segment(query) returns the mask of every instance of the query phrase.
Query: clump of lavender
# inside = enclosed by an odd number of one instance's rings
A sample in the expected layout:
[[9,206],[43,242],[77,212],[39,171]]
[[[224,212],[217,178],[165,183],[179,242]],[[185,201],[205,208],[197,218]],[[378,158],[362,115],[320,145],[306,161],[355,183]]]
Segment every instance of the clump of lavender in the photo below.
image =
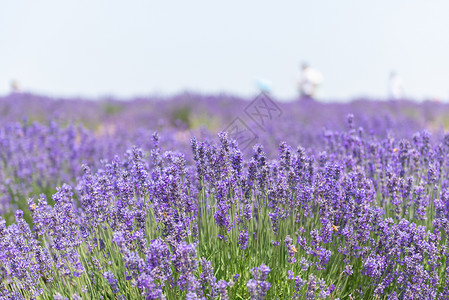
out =
[[292,264],[296,262],[296,258],[294,258],[295,253],[297,253],[297,250],[293,244],[293,242],[292,238],[288,235],[287,235],[284,241],[287,248],[288,254],[288,261],[291,265]]
[[107,281],[112,290],[113,293],[115,294],[119,292],[118,282],[113,273],[109,271],[107,271],[103,273],[103,276]]
[[194,292],[197,281],[194,275],[198,268],[197,254],[194,244],[188,244],[184,242],[177,246],[173,264],[174,264],[176,272],[180,275],[178,281],[179,288],[183,291],[189,290]]
[[265,299],[266,295],[272,285],[266,280],[268,275],[271,269],[263,263],[260,267],[252,268],[251,273],[253,278],[249,280],[247,284],[247,288],[249,292],[252,299],[256,300]]
[[224,280],[220,280],[217,285],[220,296],[220,299],[224,300],[228,300],[229,299],[227,291],[227,288],[229,284]]
[[302,276],[295,276],[293,271],[289,270],[288,272],[288,276],[287,276],[289,280],[293,280],[294,282],[294,287],[295,293],[294,291],[293,299],[300,299],[302,294],[302,291],[301,291],[303,287],[307,282],[300,277]]
[[245,250],[247,248],[248,244],[248,239],[249,235],[248,231],[241,230],[239,234],[239,238],[238,242],[242,250]]
[[213,268],[210,262],[204,258],[200,260],[200,262],[202,270],[200,277],[201,287],[204,295],[205,295],[213,299],[217,297],[219,288],[217,282],[217,280],[213,273]]
[[346,265],[344,270],[344,274],[347,276],[349,276],[353,274],[353,266],[351,265]]
[[312,274],[310,274],[309,279],[307,283],[307,289],[305,297],[306,300],[314,300],[315,298],[315,293],[317,289],[317,284],[316,277]]

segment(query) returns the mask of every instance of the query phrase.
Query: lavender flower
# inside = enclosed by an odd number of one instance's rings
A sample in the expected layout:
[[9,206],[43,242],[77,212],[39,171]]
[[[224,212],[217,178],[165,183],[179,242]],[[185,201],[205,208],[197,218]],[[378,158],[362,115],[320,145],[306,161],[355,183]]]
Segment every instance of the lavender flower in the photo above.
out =
[[113,273],[109,271],[107,271],[103,273],[103,277],[106,279],[114,294],[119,292],[119,288],[117,283],[118,283],[117,279],[115,278]]
[[272,285],[266,281],[269,271],[270,273],[270,268],[263,264],[260,267],[251,269],[251,273],[254,279],[250,279],[247,284],[247,288],[250,294],[251,299],[265,299],[267,293],[271,286]]

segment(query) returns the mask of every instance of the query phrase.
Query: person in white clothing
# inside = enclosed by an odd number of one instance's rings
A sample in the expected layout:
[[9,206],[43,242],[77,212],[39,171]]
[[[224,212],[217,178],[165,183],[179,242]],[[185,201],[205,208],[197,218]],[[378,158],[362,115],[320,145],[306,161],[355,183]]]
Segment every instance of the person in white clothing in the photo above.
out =
[[390,74],[388,88],[388,95],[390,99],[402,99],[404,96],[404,92],[402,79],[400,77],[396,72],[391,72]]
[[11,92],[11,93],[16,94],[21,92],[20,86],[18,82],[19,81],[13,80],[12,80],[10,84]]
[[323,82],[323,78],[322,74],[318,71],[308,66],[307,64],[303,63],[301,67],[301,70],[298,75],[298,88],[301,98],[314,98],[316,94],[317,87]]

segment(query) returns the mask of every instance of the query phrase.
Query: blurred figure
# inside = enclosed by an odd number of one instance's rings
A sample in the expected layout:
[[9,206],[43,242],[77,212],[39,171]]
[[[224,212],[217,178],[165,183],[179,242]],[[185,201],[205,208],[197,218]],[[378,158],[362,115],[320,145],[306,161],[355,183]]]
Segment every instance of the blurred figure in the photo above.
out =
[[10,84],[11,92],[11,93],[15,94],[13,93],[20,93],[21,91],[19,84],[16,80],[12,80]]
[[301,98],[306,99],[312,99],[315,97],[317,88],[323,81],[323,77],[320,72],[312,68],[305,63],[303,63],[300,71],[298,74],[298,88]]
[[255,83],[257,88],[260,92],[270,93],[272,90],[272,82],[266,79],[257,79]]
[[396,72],[392,71],[390,74],[388,86],[388,91],[389,99],[393,99],[397,100],[398,99],[402,99],[404,96],[404,92],[402,80],[398,74]]

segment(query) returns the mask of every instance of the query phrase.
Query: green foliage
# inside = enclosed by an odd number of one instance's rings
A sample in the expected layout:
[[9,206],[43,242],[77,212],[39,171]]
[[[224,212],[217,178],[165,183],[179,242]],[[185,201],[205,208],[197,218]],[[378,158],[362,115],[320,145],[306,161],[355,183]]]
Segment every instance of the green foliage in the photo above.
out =
[[182,107],[178,107],[173,110],[171,115],[171,119],[172,125],[177,126],[177,122],[181,122],[189,127],[191,126],[191,108],[188,106],[184,106]]

